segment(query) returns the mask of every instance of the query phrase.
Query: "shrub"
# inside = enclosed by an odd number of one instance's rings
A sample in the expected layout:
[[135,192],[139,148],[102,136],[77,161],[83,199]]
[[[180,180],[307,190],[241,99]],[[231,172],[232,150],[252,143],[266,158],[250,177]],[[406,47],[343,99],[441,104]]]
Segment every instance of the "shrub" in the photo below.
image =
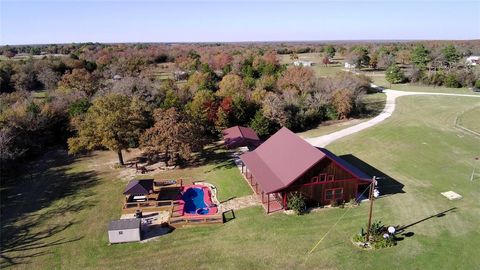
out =
[[294,192],[289,195],[288,203],[287,204],[288,208],[294,210],[294,212],[298,215],[299,215],[303,214],[306,210],[306,206],[305,199],[301,193],[297,192]]
[[440,86],[444,83],[445,79],[445,75],[441,72],[437,72],[428,77],[428,83],[426,84],[431,84],[433,85]]
[[414,68],[409,78],[410,82],[415,83],[422,81],[425,77],[425,72],[423,70],[416,68]]
[[445,77],[444,81],[444,85],[447,87],[454,88],[460,88],[462,86],[455,75],[456,74],[449,74]]
[[475,83],[475,88],[480,89],[480,79],[477,79]]
[[353,199],[350,199],[349,204],[352,205],[358,205],[358,203],[356,199],[355,198],[351,198]]
[[460,69],[462,70],[457,70],[455,73],[456,77],[460,84],[464,87],[471,87],[475,85],[475,80],[476,82],[477,77],[475,73],[472,69]]

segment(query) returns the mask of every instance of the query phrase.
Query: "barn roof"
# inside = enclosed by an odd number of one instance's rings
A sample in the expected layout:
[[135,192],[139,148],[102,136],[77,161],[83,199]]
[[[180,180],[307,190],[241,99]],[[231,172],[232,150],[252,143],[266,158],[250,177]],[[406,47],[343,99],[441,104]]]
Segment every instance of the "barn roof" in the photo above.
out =
[[288,186],[321,160],[325,158],[330,159],[359,179],[368,181],[369,177],[365,174],[347,162],[325,149],[314,147],[288,129],[284,127],[272,136],[255,150],[244,154],[240,156],[241,159],[251,173],[252,173],[264,192],[269,193],[278,191]]
[[125,189],[123,194],[126,195],[147,194],[151,193],[153,190],[153,179],[143,179],[139,180],[132,180],[130,181]]
[[135,229],[140,228],[141,221],[139,220],[141,219],[122,219],[118,220],[115,220],[110,222],[108,229],[109,231],[116,230],[122,230]]
[[232,148],[251,145],[255,146],[259,144],[260,140],[258,136],[253,129],[246,127],[239,126],[235,126],[226,129],[222,131],[224,141],[227,146]]

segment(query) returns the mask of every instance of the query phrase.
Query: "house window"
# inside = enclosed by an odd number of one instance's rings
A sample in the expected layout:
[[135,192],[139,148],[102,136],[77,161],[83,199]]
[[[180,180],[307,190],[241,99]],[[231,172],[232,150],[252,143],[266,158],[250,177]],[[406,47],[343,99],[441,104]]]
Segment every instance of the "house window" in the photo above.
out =
[[318,176],[314,176],[313,178],[312,176],[311,182],[314,183],[319,181],[319,177]]
[[338,188],[334,189],[327,189],[325,193],[325,199],[326,201],[339,200],[343,199],[343,188]]
[[319,177],[319,181],[321,182],[325,182],[327,177],[327,175],[325,174],[320,174]]
[[330,181],[334,181],[334,175],[328,175],[328,176],[327,180]]
[[119,233],[118,231],[119,235],[123,235],[123,231],[119,231]]

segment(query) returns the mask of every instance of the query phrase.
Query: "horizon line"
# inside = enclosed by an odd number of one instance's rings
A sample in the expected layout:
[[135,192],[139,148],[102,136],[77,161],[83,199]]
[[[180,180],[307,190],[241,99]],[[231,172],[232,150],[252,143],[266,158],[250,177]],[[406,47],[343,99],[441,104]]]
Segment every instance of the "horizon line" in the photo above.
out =
[[258,43],[320,43],[355,42],[365,42],[369,43],[374,42],[408,42],[431,41],[480,41],[480,36],[479,38],[465,39],[462,38],[458,39],[388,39],[339,39],[311,40],[256,40],[222,41],[118,41],[110,42],[88,41],[48,43],[32,43],[16,44],[0,43],[0,46],[33,46],[50,45],[54,44],[58,45],[77,44],[84,44],[88,43],[99,44],[218,44],[216,43],[224,44],[228,44],[243,43],[247,44]]

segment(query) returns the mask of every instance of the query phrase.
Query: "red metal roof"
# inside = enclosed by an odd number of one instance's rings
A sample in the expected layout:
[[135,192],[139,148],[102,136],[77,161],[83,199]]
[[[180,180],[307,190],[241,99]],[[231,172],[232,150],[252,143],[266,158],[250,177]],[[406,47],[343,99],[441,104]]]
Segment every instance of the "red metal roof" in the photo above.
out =
[[259,138],[253,129],[247,127],[235,126],[224,130],[222,132],[225,144],[229,147],[238,147],[251,145],[255,146],[259,144],[260,140]]
[[302,175],[306,171],[314,165],[326,155],[298,136],[288,129],[284,127],[274,134],[265,142],[252,152],[248,152],[240,156],[241,159],[255,177],[265,192],[269,193],[285,187]]
[[311,145],[288,129],[284,127],[272,136],[255,150],[241,155],[240,158],[254,176],[264,192],[269,193],[278,191],[288,186],[321,160],[326,157],[330,159],[348,171],[356,177],[362,179],[367,176],[345,161],[340,162],[340,158],[327,150],[325,152]]

